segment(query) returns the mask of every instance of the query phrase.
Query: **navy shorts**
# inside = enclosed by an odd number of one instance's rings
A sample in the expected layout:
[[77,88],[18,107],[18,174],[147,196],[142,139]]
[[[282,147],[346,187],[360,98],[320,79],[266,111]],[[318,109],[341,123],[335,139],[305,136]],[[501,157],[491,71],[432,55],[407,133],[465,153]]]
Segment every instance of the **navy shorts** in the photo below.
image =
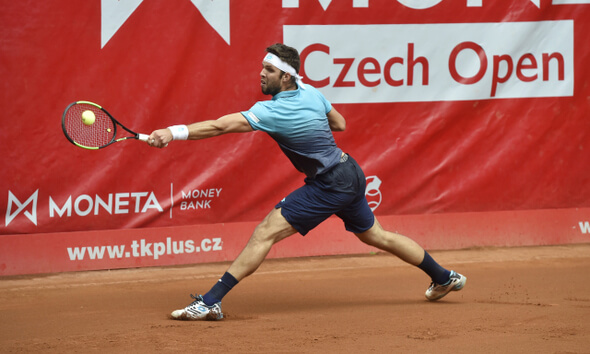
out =
[[313,178],[305,178],[305,185],[294,191],[274,207],[281,208],[281,213],[286,219],[301,235],[305,235],[322,222],[334,214],[343,220],[347,231],[361,233],[366,231],[374,225],[374,216],[365,197],[366,179],[362,170],[355,160],[345,154],[339,164],[326,172]]

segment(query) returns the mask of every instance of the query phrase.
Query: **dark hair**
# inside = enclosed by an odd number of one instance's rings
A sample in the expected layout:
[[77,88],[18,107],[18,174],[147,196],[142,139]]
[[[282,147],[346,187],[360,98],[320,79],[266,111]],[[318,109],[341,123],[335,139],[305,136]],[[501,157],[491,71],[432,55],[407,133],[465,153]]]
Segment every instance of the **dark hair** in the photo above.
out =
[[277,56],[282,60],[294,68],[297,73],[299,73],[300,65],[300,59],[298,51],[294,48],[293,48],[281,43],[277,43],[267,47],[266,51],[273,54]]

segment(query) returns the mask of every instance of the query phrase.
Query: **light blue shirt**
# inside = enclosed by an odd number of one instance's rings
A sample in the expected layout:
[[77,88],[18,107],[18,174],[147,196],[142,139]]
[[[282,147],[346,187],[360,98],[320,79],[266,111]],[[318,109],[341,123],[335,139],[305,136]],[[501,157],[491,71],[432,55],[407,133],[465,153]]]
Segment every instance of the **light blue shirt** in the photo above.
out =
[[249,122],[253,129],[266,132],[277,142],[282,150],[294,165],[296,169],[304,173],[311,178],[328,170],[339,163],[342,151],[336,144],[326,115],[332,108],[330,102],[316,89],[306,84],[306,88],[289,91],[284,91],[277,94],[270,100],[257,102],[250,110],[241,112]]

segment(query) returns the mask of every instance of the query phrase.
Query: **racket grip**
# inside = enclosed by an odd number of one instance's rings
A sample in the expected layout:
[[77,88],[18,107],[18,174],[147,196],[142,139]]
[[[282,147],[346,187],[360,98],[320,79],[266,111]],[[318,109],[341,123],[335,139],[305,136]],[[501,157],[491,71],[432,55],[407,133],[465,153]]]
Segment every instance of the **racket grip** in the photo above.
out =
[[138,139],[142,141],[146,141],[146,143],[149,137],[149,135],[143,134],[138,134]]

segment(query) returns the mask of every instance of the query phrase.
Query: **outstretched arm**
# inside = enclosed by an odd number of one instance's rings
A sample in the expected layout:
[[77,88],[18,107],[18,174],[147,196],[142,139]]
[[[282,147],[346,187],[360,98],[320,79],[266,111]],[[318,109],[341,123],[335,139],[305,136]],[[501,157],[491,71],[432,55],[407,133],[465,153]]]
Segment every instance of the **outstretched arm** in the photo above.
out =
[[[210,120],[193,123],[187,126],[188,128],[188,140],[197,140],[204,139],[230,133],[236,133],[249,132],[253,131],[251,126],[241,113],[234,113],[223,116],[216,120]],[[170,142],[174,139],[171,130],[167,128],[156,130],[151,133],[148,139],[148,144],[151,146],[161,148],[165,147]]]

